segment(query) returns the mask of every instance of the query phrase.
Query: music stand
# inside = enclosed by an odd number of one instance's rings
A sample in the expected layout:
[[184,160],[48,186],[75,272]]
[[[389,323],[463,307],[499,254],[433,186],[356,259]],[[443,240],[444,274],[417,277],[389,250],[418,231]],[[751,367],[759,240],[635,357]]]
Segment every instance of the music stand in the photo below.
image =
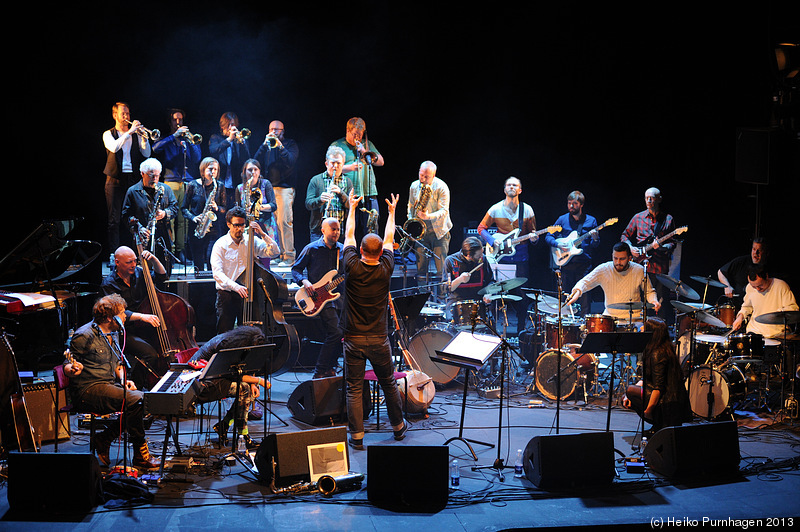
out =
[[274,344],[261,345],[223,349],[212,355],[208,363],[201,373],[199,380],[219,378],[225,378],[236,381],[236,394],[234,398],[234,413],[233,434],[230,452],[219,460],[225,460],[229,457],[233,457],[252,472],[254,465],[248,456],[248,464],[237,451],[238,435],[238,427],[235,419],[239,411],[239,401],[242,378],[245,374],[259,373],[266,365],[267,361],[272,355]]
[[612,360],[608,393],[608,405],[606,431],[610,431],[610,420],[613,396],[615,363],[617,353],[642,353],[652,336],[652,332],[598,332],[588,334],[581,346],[577,349],[577,353],[612,353]]
[[467,446],[475,461],[478,459],[470,443],[480,444],[493,449],[493,444],[463,437],[465,411],[468,388],[468,374],[470,370],[476,371],[480,369],[496,350],[502,341],[500,337],[482,334],[474,334],[468,331],[461,331],[441,350],[435,350],[437,356],[431,356],[432,360],[446,364],[463,368],[465,372],[460,423],[458,436],[448,439],[444,445],[448,445],[451,441],[458,440],[463,441]]

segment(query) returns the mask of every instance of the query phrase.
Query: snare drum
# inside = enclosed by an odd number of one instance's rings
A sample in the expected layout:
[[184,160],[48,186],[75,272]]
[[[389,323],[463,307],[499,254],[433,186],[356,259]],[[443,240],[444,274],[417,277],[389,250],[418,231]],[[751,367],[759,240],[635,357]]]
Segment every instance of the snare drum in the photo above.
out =
[[764,355],[764,339],[762,335],[753,333],[742,333],[738,334],[732,334],[728,339],[728,348],[729,360],[734,363],[758,363],[763,361]]
[[611,316],[599,314],[585,316],[585,328],[587,333],[604,332],[614,332],[615,328],[615,319]]
[[558,317],[547,317],[545,323],[545,338],[547,346],[551,348],[556,348],[560,345],[563,349],[568,344],[580,343],[580,323],[576,320],[562,317],[561,324],[561,341],[559,345],[558,340],[559,340],[558,329]]
[[477,315],[483,319],[487,318],[484,308],[481,302],[473,300],[454,301],[451,306],[452,324],[458,327],[471,327],[472,323],[471,318],[474,309],[476,309]]

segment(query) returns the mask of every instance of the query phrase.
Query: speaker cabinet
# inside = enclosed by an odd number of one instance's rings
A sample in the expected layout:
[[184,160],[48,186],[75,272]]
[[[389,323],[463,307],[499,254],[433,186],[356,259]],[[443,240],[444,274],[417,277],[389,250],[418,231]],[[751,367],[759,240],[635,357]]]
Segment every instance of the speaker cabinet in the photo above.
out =
[[12,511],[31,512],[86,512],[103,502],[103,487],[99,463],[93,453],[32,453],[11,451],[8,456],[8,483],[7,494],[9,505]]
[[[436,446],[376,445],[367,446],[367,490],[368,500],[376,506],[395,511],[434,512],[443,509],[447,504],[449,493],[449,447],[445,445]],[[404,464],[407,468],[412,465],[411,469],[403,469]]]
[[735,476],[739,470],[740,456],[737,425],[735,421],[721,422],[682,426],[666,427],[660,430],[650,438],[643,454],[648,467],[653,471],[666,477],[687,478],[710,475],[715,476]]
[[[35,438],[44,442],[53,442],[58,437],[59,441],[70,438],[69,425],[69,418],[67,413],[61,413],[57,418],[55,409],[56,387],[54,382],[23,384],[22,388],[29,417],[35,432]],[[59,407],[66,406],[68,402],[66,396],[65,390],[60,390],[58,400]]]
[[612,482],[615,475],[613,437],[613,432],[590,433],[536,436],[530,440],[524,450],[523,461],[526,478],[539,488],[547,490],[557,490],[605,485]]
[[[340,376],[317,379],[311,379],[303,382],[291,393],[287,402],[287,406],[293,417],[304,423],[315,426],[323,424],[327,425],[345,420],[347,416],[345,389],[345,380]],[[364,404],[364,418],[368,417],[371,410],[370,395],[365,382],[363,398]]]
[[342,443],[344,454],[348,452],[346,427],[332,427],[327,428],[287,433],[273,433],[264,438],[256,453],[255,462],[259,472],[259,479],[265,483],[271,483],[273,479],[272,459],[276,460],[274,478],[276,487],[284,487],[300,482],[310,482],[310,474],[307,450],[309,446],[330,443]]

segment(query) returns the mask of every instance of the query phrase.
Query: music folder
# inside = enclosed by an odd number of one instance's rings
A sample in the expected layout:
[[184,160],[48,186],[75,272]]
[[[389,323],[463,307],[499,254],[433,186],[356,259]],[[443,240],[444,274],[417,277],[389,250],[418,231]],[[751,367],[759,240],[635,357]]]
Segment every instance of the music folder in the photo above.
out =
[[481,368],[502,342],[502,338],[497,336],[478,333],[473,333],[469,331],[461,331],[441,350],[436,350],[437,357],[431,356],[432,360],[458,366],[468,367],[476,370]]
[[233,368],[241,366],[242,374],[251,374],[263,372],[266,365],[267,361],[271,356],[275,344],[265,344],[262,345],[232,348],[220,350],[212,356],[200,375],[200,380],[210,379],[218,377],[233,377],[235,372]]

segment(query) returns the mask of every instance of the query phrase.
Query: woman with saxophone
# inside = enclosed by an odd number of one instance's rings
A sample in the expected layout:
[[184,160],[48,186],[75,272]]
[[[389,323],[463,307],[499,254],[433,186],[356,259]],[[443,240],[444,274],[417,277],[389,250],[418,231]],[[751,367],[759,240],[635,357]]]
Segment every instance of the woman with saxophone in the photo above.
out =
[[266,233],[278,243],[278,233],[277,224],[273,215],[277,206],[274,190],[269,180],[261,176],[261,164],[255,159],[245,160],[242,170],[241,179],[242,183],[236,187],[235,203],[243,208],[258,222],[262,229]]
[[[442,281],[443,263],[449,252],[450,232],[453,225],[450,216],[450,193],[448,185],[436,176],[437,166],[431,161],[425,161],[420,165],[418,179],[410,185],[407,218],[403,228],[404,233],[400,236],[405,242],[401,253],[413,248],[416,254],[417,274],[417,286],[424,287]],[[435,277],[430,277],[429,266],[432,251],[436,270]],[[439,295],[434,290],[434,296]]]
[[225,188],[219,184],[219,162],[212,157],[206,157],[201,161],[199,168],[201,177],[190,182],[187,188],[182,207],[182,211],[186,219],[190,221],[188,229],[188,245],[195,272],[202,271],[210,271],[211,267],[210,262],[211,250],[215,241],[222,235],[226,227],[224,220],[226,211]]

